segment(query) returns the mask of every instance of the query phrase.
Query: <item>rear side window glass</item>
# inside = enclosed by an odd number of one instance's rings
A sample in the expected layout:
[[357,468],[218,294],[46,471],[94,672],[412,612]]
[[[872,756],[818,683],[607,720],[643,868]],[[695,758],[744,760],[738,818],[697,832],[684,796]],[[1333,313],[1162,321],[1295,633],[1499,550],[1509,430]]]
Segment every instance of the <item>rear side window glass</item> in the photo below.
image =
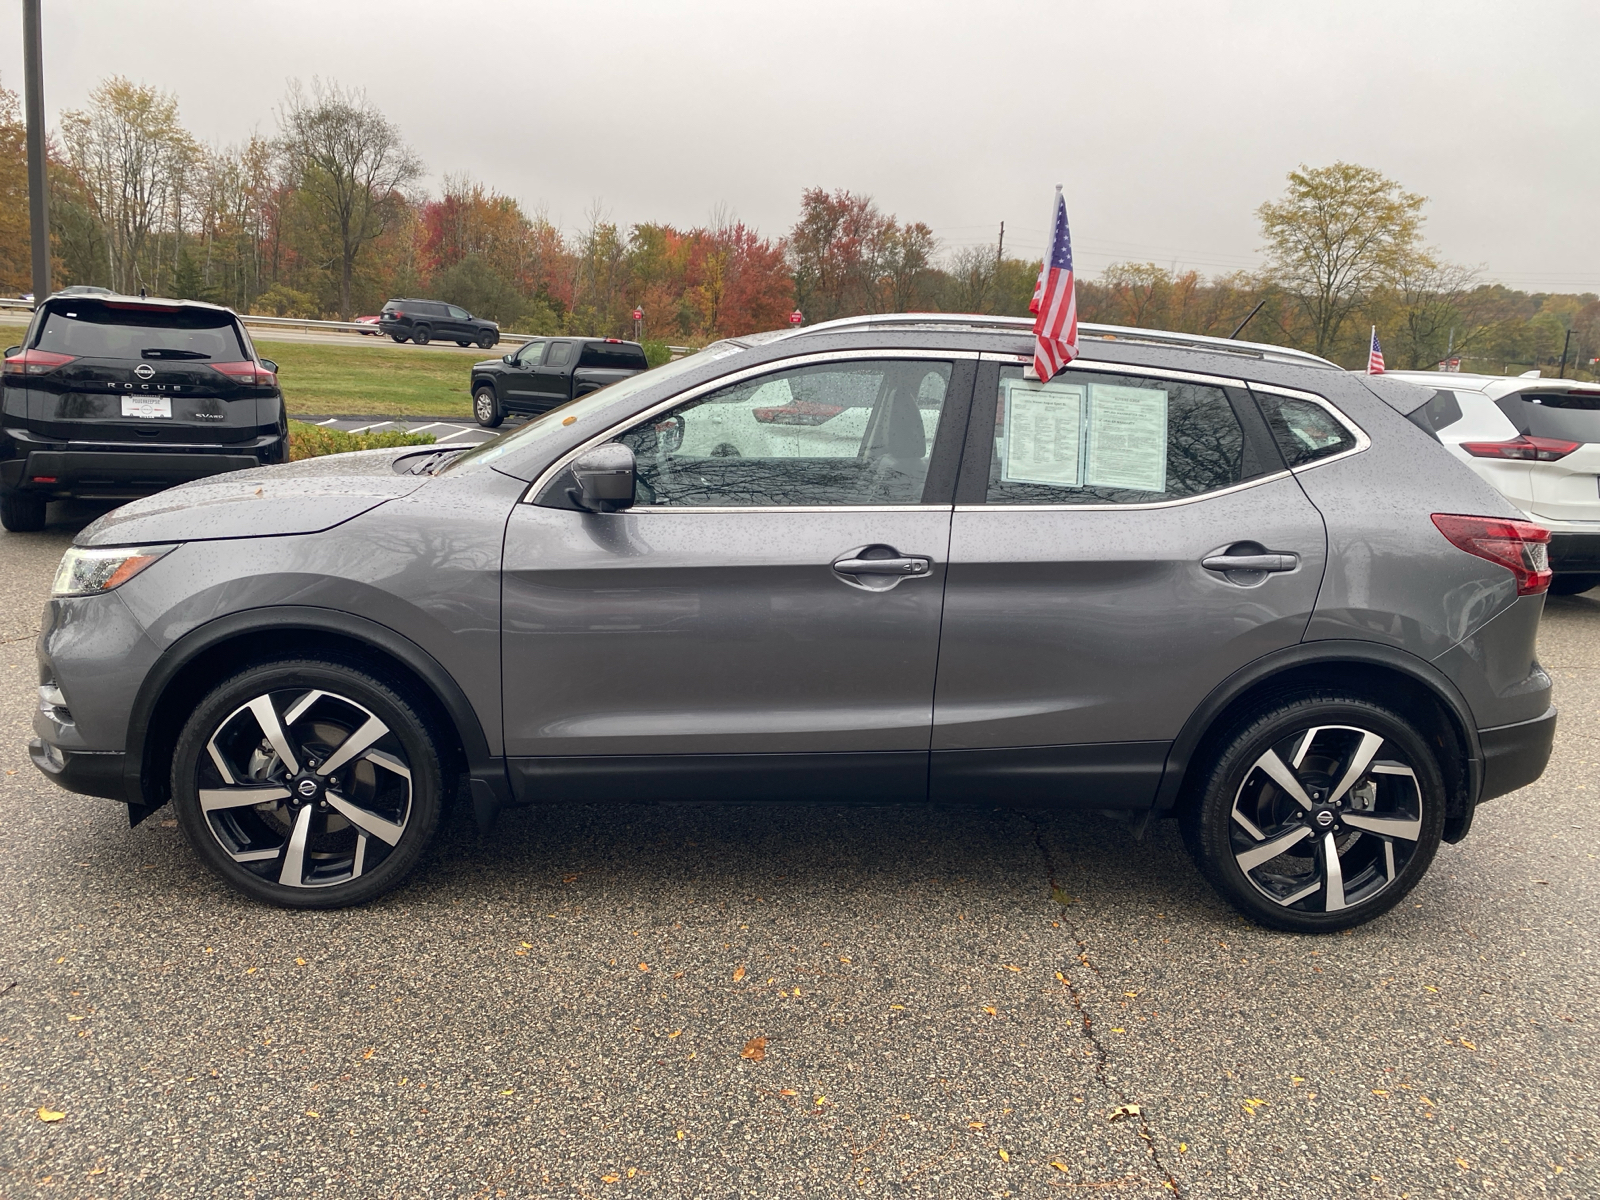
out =
[[1072,371],[1046,384],[1024,379],[1020,365],[1001,368],[986,501],[997,504],[1139,504],[1189,497],[1242,482],[1245,435],[1223,389],[1156,378]]
[[560,342],[551,344],[550,350],[547,356],[546,365],[557,367],[566,365],[570,358],[572,348],[571,343]]
[[1262,413],[1287,464],[1293,468],[1353,449],[1357,444],[1355,436],[1326,409],[1310,401],[1256,390],[1255,395]]
[[604,343],[590,343],[583,346],[578,366],[590,368],[635,370],[645,370],[648,364],[641,347]]
[[35,346],[39,349],[81,357],[237,361],[249,357],[230,313],[198,308],[164,311],[132,306],[116,308],[92,301],[53,306],[46,312]]
[[825,364],[782,371],[731,385],[634,426],[618,439],[634,451],[642,504],[677,507],[899,505],[920,503],[952,371],[951,363],[919,360]]
[[1510,420],[1521,434],[1583,443],[1600,442],[1600,391],[1551,392],[1523,392],[1504,397],[1494,403]]

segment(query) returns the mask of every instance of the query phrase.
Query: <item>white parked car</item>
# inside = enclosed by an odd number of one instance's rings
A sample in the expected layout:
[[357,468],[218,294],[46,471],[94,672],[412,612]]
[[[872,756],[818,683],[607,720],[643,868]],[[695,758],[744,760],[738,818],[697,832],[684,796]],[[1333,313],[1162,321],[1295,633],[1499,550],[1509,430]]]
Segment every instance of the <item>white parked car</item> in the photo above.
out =
[[1392,378],[1433,389],[1436,396],[1411,418],[1431,431],[1441,443],[1552,535],[1549,552],[1554,575],[1550,593],[1572,595],[1600,586],[1600,384],[1527,376],[1509,377],[1396,370],[1378,378]]

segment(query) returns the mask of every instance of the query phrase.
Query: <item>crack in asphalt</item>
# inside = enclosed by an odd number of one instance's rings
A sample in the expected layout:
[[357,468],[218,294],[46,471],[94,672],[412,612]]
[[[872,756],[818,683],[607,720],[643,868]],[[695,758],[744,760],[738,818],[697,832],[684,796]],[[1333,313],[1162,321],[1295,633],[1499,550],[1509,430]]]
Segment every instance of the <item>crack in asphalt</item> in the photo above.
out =
[[[1080,990],[1066,973],[1057,973],[1079,1018],[1083,1036],[1091,1052],[1096,1080],[1106,1093],[1118,1099],[1124,1108],[1135,1104],[1122,1089],[1113,1083],[1108,1074],[1109,1054],[1095,1032],[1092,1019]],[[1185,1195],[1175,1176],[1163,1161],[1153,1138],[1149,1121],[1142,1105],[1138,1107],[1136,1118],[1152,1164],[1161,1177],[1162,1185],[1178,1197]],[[1061,919],[1066,922],[1068,901],[1057,880],[1055,866],[1038,819],[1030,814],[1028,818],[1033,830],[1034,841],[1044,863],[1051,896],[1060,906]],[[1104,977],[1088,955],[1088,943],[1074,931],[1074,939],[1078,947],[1077,961],[1080,966],[1090,971],[1100,980]]]

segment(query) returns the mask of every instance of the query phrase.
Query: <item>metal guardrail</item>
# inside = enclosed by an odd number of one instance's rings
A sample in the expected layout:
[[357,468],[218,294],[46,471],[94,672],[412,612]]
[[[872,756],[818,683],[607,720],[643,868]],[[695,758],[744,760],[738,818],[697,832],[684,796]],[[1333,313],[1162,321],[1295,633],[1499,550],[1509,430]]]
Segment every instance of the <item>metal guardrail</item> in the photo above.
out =
[[[302,318],[241,315],[240,320],[248,327],[301,329],[310,332],[330,332],[372,336],[379,336],[375,325],[369,323],[334,321]],[[500,332],[498,342],[518,346],[547,335],[534,335]],[[31,312],[35,307],[34,302],[15,298],[0,298],[0,310],[10,309]],[[695,348],[684,346],[667,346],[674,358],[693,353]]]

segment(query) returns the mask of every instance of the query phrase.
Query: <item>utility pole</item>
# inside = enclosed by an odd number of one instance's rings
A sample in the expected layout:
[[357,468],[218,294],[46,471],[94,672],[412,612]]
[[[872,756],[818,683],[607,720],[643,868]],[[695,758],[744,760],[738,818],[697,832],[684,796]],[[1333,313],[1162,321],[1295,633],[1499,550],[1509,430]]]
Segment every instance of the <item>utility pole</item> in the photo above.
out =
[[1005,224],[1003,220],[1000,224],[997,250],[996,263],[997,271],[1003,259],[1003,248],[1005,228]]
[[45,148],[45,127],[40,0],[23,0],[23,33],[25,64],[25,110],[33,289],[36,306],[51,293],[50,253]]
[[1569,351],[1572,332],[1570,328],[1566,330],[1562,354],[1561,355],[1558,378],[1564,378],[1564,373]]

